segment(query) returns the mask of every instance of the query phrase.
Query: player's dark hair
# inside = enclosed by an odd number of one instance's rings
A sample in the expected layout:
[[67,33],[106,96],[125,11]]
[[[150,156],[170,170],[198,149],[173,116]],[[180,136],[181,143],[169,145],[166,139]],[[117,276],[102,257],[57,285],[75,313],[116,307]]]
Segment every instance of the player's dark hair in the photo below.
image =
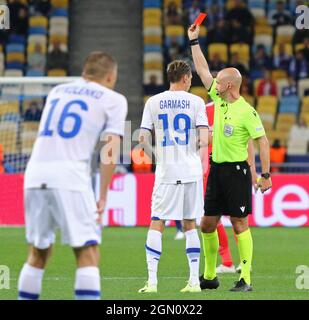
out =
[[117,66],[117,63],[115,59],[110,55],[106,53],[98,51],[92,51],[86,59],[84,63],[82,75],[84,77],[92,79],[102,79]]
[[170,83],[176,83],[180,81],[182,77],[186,75],[190,76],[192,72],[191,73],[191,68],[189,64],[187,62],[180,60],[175,60],[168,65],[167,70],[167,78]]

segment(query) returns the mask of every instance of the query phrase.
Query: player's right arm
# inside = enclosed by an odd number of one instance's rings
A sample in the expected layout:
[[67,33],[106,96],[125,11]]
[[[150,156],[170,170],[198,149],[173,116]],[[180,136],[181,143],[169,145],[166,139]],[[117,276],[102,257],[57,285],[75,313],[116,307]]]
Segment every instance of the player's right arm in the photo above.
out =
[[[203,84],[208,91],[210,89],[214,79],[213,78],[210,71],[207,61],[201,49],[199,44],[196,44],[191,46],[192,54],[195,67],[198,74]],[[191,26],[188,30],[188,36],[190,40],[198,39],[200,27],[199,26],[191,25]]]

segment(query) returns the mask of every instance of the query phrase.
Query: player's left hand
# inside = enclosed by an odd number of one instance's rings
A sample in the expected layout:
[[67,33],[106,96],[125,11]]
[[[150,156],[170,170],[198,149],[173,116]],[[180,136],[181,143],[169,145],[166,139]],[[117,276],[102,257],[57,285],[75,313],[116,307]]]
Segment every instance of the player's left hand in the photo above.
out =
[[266,179],[262,177],[258,179],[258,185],[262,193],[266,192],[266,191],[272,187],[272,183],[271,178]]
[[100,223],[102,218],[102,216],[104,212],[106,203],[106,199],[100,199],[97,203],[97,211],[96,211],[98,215],[97,220],[98,223]]
[[106,199],[101,198],[97,203],[97,213],[102,214],[103,214],[105,207],[106,203]]

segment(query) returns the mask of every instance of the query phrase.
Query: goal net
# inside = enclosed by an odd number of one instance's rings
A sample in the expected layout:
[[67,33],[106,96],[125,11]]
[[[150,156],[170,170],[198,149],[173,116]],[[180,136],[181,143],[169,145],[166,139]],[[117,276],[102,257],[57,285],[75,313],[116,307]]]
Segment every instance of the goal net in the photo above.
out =
[[13,78],[5,77],[0,79],[0,169],[0,173],[20,173],[24,171],[32,150],[33,145],[37,135],[38,131],[40,117],[48,94],[53,87],[59,84],[71,81],[78,79],[74,77],[20,77]]

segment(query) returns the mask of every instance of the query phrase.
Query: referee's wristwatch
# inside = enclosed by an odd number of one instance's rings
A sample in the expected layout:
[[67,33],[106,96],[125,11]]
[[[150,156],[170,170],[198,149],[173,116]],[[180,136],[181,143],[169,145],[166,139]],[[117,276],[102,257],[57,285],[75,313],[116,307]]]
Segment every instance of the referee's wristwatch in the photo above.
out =
[[262,178],[266,179],[266,180],[270,178],[270,176],[271,176],[269,172],[265,173],[262,173],[261,176]]

